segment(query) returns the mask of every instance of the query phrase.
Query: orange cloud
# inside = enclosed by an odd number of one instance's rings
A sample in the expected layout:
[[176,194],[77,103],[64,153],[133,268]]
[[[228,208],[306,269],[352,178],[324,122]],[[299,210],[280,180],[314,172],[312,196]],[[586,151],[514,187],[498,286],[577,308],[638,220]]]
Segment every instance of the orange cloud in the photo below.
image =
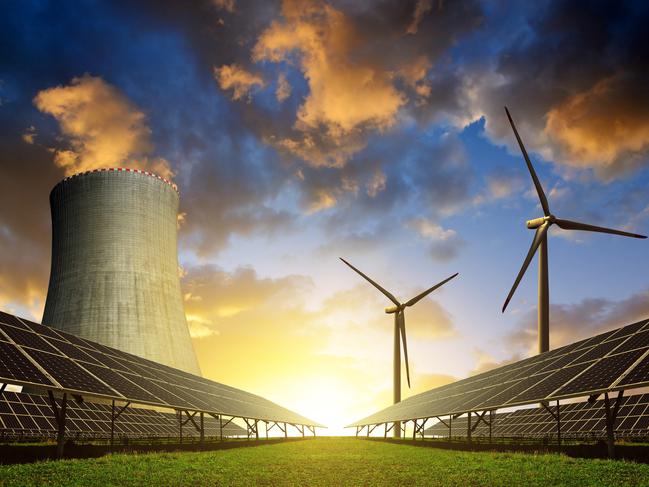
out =
[[[281,142],[283,146],[315,165],[341,166],[350,154],[342,152],[338,157],[328,158],[313,152],[314,147],[308,135],[322,130],[331,144],[340,147],[346,145],[361,129],[384,130],[395,124],[398,109],[406,102],[406,97],[393,86],[393,73],[367,59],[351,59],[351,53],[361,40],[355,29],[342,12],[320,2],[304,2],[284,1],[282,11],[284,20],[280,22],[275,21],[260,35],[252,53],[253,61],[293,62],[295,58],[309,85],[309,94],[298,110],[295,128],[305,136]],[[365,145],[356,143],[357,147],[351,154]]]
[[221,89],[226,90],[232,90],[232,100],[238,100],[246,98],[250,101],[250,94],[252,89],[256,86],[263,87],[265,83],[261,77],[246,70],[242,67],[236,64],[224,65],[218,68],[214,67],[214,77],[218,82]]
[[287,99],[290,95],[292,90],[290,85],[284,73],[280,73],[277,84],[276,95],[277,99],[280,103]]
[[40,91],[33,100],[36,107],[41,111],[51,115],[58,121],[62,133],[69,142],[70,149],[54,149],[54,163],[64,169],[67,175],[100,167],[127,165],[134,168],[150,170],[164,177],[170,178],[173,174],[168,164],[164,159],[146,157],[153,149],[150,139],[150,130],[147,125],[145,115],[130,103],[128,99],[114,87],[105,82],[101,77],[84,76],[73,78],[69,86],[59,86]]
[[574,95],[548,112],[545,132],[551,140],[558,144],[563,153],[563,163],[577,167],[593,167],[601,174],[614,173],[633,168],[641,162],[639,158],[649,150],[649,120],[642,104],[637,102],[626,87],[629,81],[628,76],[620,75],[602,79],[589,89]]

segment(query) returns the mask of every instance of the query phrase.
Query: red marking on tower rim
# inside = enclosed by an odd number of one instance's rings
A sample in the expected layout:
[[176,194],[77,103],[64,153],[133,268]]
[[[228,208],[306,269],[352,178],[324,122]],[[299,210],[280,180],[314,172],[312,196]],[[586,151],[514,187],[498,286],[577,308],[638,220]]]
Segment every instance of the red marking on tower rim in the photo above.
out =
[[170,186],[179,194],[178,188],[176,184],[169,180],[151,172],[138,169],[129,168],[121,167],[114,167],[110,168],[100,168],[86,171],[74,174],[70,176],[65,177],[61,182],[62,183],[74,178],[85,175],[94,173],[103,172],[129,172],[141,174],[151,177],[155,178],[165,183]]

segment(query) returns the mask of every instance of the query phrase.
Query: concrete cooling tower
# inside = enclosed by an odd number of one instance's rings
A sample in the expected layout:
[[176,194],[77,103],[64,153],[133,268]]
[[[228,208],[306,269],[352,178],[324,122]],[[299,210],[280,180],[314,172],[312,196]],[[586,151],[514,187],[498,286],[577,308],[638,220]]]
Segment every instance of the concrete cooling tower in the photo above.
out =
[[180,286],[177,256],[177,219],[179,196],[176,186],[169,181],[147,172],[120,168],[90,171],[66,178],[54,187],[50,195],[52,222],[52,265],[43,323],[90,340],[199,375],[200,371],[192,345],[184,312]]

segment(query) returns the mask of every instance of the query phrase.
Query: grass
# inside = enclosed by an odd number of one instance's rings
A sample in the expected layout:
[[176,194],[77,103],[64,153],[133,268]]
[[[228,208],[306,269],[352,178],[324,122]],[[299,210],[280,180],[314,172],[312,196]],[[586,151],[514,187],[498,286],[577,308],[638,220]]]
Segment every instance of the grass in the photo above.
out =
[[150,485],[225,485],[232,486],[275,485],[377,485],[381,486],[412,485],[504,486],[595,485],[649,485],[649,465],[618,461],[578,459],[556,454],[531,455],[516,453],[467,452],[424,448],[351,438],[319,438],[302,441],[216,451],[154,454],[113,454],[98,459],[51,461],[28,464],[0,466],[0,486],[52,485],[105,486]]

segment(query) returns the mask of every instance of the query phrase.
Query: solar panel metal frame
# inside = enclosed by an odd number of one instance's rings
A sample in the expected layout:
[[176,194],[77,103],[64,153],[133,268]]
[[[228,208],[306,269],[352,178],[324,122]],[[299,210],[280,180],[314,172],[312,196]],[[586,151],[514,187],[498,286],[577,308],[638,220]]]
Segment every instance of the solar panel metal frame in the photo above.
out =
[[[52,438],[56,436],[57,427],[54,415],[45,397],[37,394],[6,392],[0,396],[0,427],[3,439],[31,437],[36,438]],[[142,408],[127,408],[114,424],[114,433],[119,438],[171,438],[178,435],[178,421],[176,412],[164,412]],[[98,403],[84,402],[80,404],[71,401],[67,406],[70,421],[69,430],[76,438],[100,439],[109,437],[111,420],[110,405]],[[208,416],[204,418],[206,438],[220,436],[220,424],[215,418]],[[223,436],[244,436],[248,433],[246,429],[231,422],[223,428]],[[182,437],[198,437],[200,433],[192,429],[186,429]],[[4,422],[11,423],[13,427],[6,426]]]
[[[556,421],[544,408],[538,407],[495,414],[491,436],[495,438],[554,438],[556,434]],[[604,421],[603,400],[598,400],[593,403],[585,402],[570,403],[561,406],[562,425],[561,430],[563,435],[572,438],[584,439],[605,437],[606,433]],[[615,430],[618,436],[626,438],[639,437],[644,438],[649,437],[649,394],[637,394],[623,398],[615,423]],[[453,419],[451,435],[456,432],[455,437],[465,437],[468,423],[467,416]],[[425,429],[424,434],[429,436],[434,435],[442,437],[448,436],[448,425],[438,422]],[[484,437],[489,436],[488,426],[480,423],[472,434],[473,437]],[[556,412],[556,406],[550,408]]]
[[[411,421],[431,417],[451,415],[525,405],[545,401],[567,399],[641,387],[649,385],[649,337],[643,335],[635,348],[625,349],[624,345],[632,342],[638,335],[649,331],[649,320],[645,319],[635,323],[592,337],[465,379],[413,396],[347,426],[358,427],[400,421]],[[582,388],[565,394],[560,391],[592,370],[602,361],[611,358],[622,360],[618,355],[628,354],[637,356],[623,370],[609,381],[606,386],[588,389]],[[528,390],[538,385],[541,380],[548,379],[566,368],[580,366],[582,370],[555,390],[543,396],[516,399]],[[625,377],[631,374],[641,364],[648,370],[645,378],[632,384],[624,384]],[[580,363],[579,358],[590,354],[594,348],[605,344],[606,353],[594,360]],[[503,399],[494,403],[489,392],[510,384],[501,394]],[[467,405],[464,397],[477,399],[481,389],[484,401]],[[527,382],[530,386],[522,390],[517,389]],[[565,361],[566,356],[572,356],[571,360]],[[561,367],[554,368],[554,364],[561,364]]]

